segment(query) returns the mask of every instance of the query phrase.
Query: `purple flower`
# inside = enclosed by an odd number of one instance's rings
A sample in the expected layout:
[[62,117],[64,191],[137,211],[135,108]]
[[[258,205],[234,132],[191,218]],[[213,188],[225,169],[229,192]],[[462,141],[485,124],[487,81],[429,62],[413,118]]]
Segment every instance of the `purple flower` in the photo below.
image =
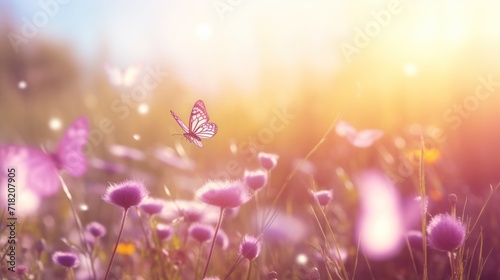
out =
[[28,267],[25,265],[18,265],[16,269],[16,273],[20,276],[26,275],[28,272]]
[[150,215],[152,215],[157,214],[161,212],[164,206],[164,201],[160,199],[154,198],[148,198],[144,200],[139,206],[144,212]]
[[86,226],[86,231],[89,233],[94,237],[98,238],[103,237],[106,233],[107,232],[105,227],[101,224],[95,221],[90,223]]
[[279,155],[261,152],[258,155],[259,163],[260,161],[261,166],[267,170],[271,170],[274,169],[277,164],[277,159],[278,161]]
[[240,245],[239,253],[245,258],[250,259],[248,260],[253,260],[259,256],[261,248],[261,244],[258,239],[254,237],[249,235],[245,235]]
[[57,251],[52,255],[52,258],[53,262],[63,267],[67,268],[71,268],[78,267],[80,263],[78,258],[77,255],[73,254],[74,253]]
[[216,240],[216,244],[221,247],[222,250],[226,250],[229,246],[229,239],[226,233],[221,229],[220,228],[217,234]]
[[134,148],[128,147],[122,145],[114,144],[109,149],[110,153],[118,157],[135,160],[140,161],[144,160],[146,158],[143,152],[139,150]]
[[193,223],[189,228],[188,231],[189,235],[201,243],[208,241],[213,237],[214,233],[214,229],[212,226],[204,224],[197,223]]
[[170,225],[162,224],[158,224],[156,227],[156,233],[158,237],[159,240],[169,240],[173,235],[173,229]]
[[102,199],[107,202],[121,207],[126,210],[133,206],[137,206],[147,197],[148,193],[143,183],[139,181],[133,180],[128,180],[123,182],[109,186],[104,195]]
[[407,232],[406,237],[407,235],[408,243],[412,249],[422,251],[423,249],[423,236],[421,231],[414,230],[410,230],[412,231]]
[[223,208],[233,208],[238,207],[249,201],[251,199],[251,195],[249,191],[244,184],[240,181],[209,181],[201,188],[196,191],[196,195],[201,201],[210,205],[217,206]]
[[457,219],[449,214],[439,214],[434,216],[430,222],[427,227],[429,246],[439,250],[446,251],[450,252],[458,248],[463,244],[465,237],[466,231],[465,227],[462,222]]
[[333,197],[333,190],[321,190],[315,192],[311,191],[311,193],[313,196],[316,202],[321,206],[325,206],[328,204],[329,204]]
[[263,187],[267,185],[268,176],[267,172],[262,170],[251,171],[245,170],[244,173],[244,179],[248,187],[254,191],[256,191]]

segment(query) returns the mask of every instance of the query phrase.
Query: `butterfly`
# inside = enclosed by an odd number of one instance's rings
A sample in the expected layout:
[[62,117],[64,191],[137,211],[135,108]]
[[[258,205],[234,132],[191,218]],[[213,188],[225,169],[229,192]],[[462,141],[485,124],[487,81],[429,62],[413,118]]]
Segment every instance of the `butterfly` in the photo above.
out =
[[87,142],[89,131],[87,117],[80,117],[74,121],[66,131],[60,140],[55,153],[47,153],[39,149],[27,146],[7,145],[0,146],[0,183],[4,183],[7,179],[7,169],[15,168],[17,175],[16,183],[20,183],[19,188],[27,188],[36,194],[42,197],[47,197],[56,193],[60,186],[59,177],[59,171],[62,170],[74,177],[79,177],[85,174],[88,168],[87,159],[82,149]]
[[117,86],[123,86],[127,87],[133,85],[137,81],[139,72],[141,67],[138,65],[134,65],[130,66],[123,70],[116,67],[111,66],[107,63],[104,67],[108,75],[109,80],[112,85]]
[[336,133],[340,136],[344,137],[354,146],[360,148],[366,148],[371,146],[378,139],[383,136],[383,131],[376,129],[369,129],[358,131],[347,122],[340,120],[336,127]]
[[184,137],[190,142],[195,144],[200,147],[203,147],[201,140],[201,138],[211,138],[217,133],[218,129],[217,124],[208,122],[210,117],[207,112],[204,104],[202,100],[198,100],[194,105],[191,112],[189,124],[189,128],[185,125],[183,121],[171,110],[170,111],[174,118],[184,131]]

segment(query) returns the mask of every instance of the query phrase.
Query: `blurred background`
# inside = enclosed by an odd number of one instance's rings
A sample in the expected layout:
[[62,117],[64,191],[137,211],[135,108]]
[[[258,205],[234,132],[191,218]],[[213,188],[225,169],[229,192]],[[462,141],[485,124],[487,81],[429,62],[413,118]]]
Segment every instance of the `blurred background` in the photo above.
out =
[[[384,131],[383,137],[368,148],[356,148],[333,131],[327,134],[325,141],[304,165],[284,193],[284,207],[304,200],[313,178],[319,188],[333,188],[339,201],[354,202],[349,183],[357,172],[370,168],[383,170],[403,196],[415,196],[418,177],[417,155],[423,137],[428,148],[425,159],[429,194],[438,205],[450,192],[471,199],[470,208],[477,211],[492,186],[500,181],[500,155],[498,151],[500,119],[500,1],[382,1],[312,0],[110,1],[5,1],[0,2],[0,144],[27,145],[53,151],[64,130],[79,116],[86,115],[90,121],[90,135],[86,150],[91,168],[82,180],[73,183],[87,188],[75,189],[77,201],[98,212],[102,203],[96,203],[108,183],[131,177],[145,179],[153,195],[164,195],[163,186],[167,186],[175,197],[191,199],[193,191],[209,178],[240,178],[244,170],[258,168],[257,153],[263,150],[281,155],[271,182],[277,190],[288,175],[318,142],[338,115],[358,130],[377,129]],[[220,129],[215,137],[204,140],[202,149],[183,140],[181,129],[168,112],[173,109],[187,124],[192,105],[199,99],[204,101],[211,119]],[[356,207],[355,203],[344,210],[353,218]]]
[[[171,147],[180,142],[189,157],[198,160],[198,168],[215,176],[225,170],[229,159],[237,160],[243,167],[257,164],[250,157],[260,150],[273,151],[292,162],[304,156],[321,137],[337,114],[344,112],[343,118],[358,129],[375,128],[384,130],[383,147],[396,161],[384,160],[396,169],[399,156],[395,150],[418,148],[420,134],[432,138],[446,171],[441,179],[454,191],[460,184],[469,186],[463,191],[483,189],[500,179],[496,167],[500,159],[495,147],[500,138],[499,132],[500,76],[498,50],[500,46],[499,18],[500,3],[493,1],[314,1],[117,1],[48,1],[2,1],[0,5],[0,84],[1,143],[53,146],[66,127],[79,115],[88,115],[93,129],[98,129],[101,122],[111,121],[112,133],[91,133],[88,156],[112,160],[109,147],[116,144],[138,149],[144,152],[164,146]],[[220,127],[217,137],[204,141],[205,146],[202,150],[170,134],[182,132],[168,112],[173,109],[187,123],[191,106],[199,99],[204,100],[211,118]],[[379,160],[376,152],[354,150],[340,137],[330,133],[320,153],[313,156],[319,172],[327,173],[319,181],[330,182],[333,168],[353,161],[354,154],[364,154],[362,165],[376,164]],[[289,117],[278,131],[269,134],[269,124],[279,111]],[[147,162],[133,162],[140,168],[164,172]]]

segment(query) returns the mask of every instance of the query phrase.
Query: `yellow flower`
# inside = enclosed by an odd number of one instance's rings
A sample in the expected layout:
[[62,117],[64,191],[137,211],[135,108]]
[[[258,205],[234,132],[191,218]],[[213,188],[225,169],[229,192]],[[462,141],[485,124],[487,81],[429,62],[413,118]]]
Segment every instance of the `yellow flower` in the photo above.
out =
[[135,246],[133,243],[129,242],[120,242],[118,245],[116,252],[119,254],[126,255],[131,255],[135,253]]

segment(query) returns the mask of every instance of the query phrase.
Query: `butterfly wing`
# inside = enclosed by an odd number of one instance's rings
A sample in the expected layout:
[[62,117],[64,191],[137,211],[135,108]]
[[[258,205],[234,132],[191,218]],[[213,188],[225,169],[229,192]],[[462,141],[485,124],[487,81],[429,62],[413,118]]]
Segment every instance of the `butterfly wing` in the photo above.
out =
[[54,160],[51,156],[37,149],[31,148],[32,147],[8,145],[8,146],[0,146],[0,181],[4,187],[6,186],[7,174],[7,169],[14,168],[16,175],[16,187],[18,191],[17,193],[21,194],[23,189],[29,188],[34,193],[42,197],[50,196],[56,193],[60,186],[60,183],[58,177],[59,173]]
[[183,135],[185,136],[185,138],[190,142],[195,144],[201,148],[202,146],[203,148],[203,145],[200,139],[195,135],[192,134],[194,133],[187,133]]
[[77,118],[66,131],[59,143],[56,153],[56,155],[60,168],[64,170],[73,177],[80,177],[88,170],[88,162],[83,150],[83,148],[87,142],[89,132],[88,125],[88,121],[86,117]]
[[185,133],[189,133],[191,131],[188,128],[180,118],[171,110],[170,111],[173,117],[177,122],[182,129],[183,129]]
[[211,138],[217,133],[218,129],[217,125],[214,123],[209,123],[209,116],[207,112],[204,104],[202,100],[198,100],[193,107],[190,118],[190,124],[189,128],[190,132],[194,133],[197,137],[202,138]]

